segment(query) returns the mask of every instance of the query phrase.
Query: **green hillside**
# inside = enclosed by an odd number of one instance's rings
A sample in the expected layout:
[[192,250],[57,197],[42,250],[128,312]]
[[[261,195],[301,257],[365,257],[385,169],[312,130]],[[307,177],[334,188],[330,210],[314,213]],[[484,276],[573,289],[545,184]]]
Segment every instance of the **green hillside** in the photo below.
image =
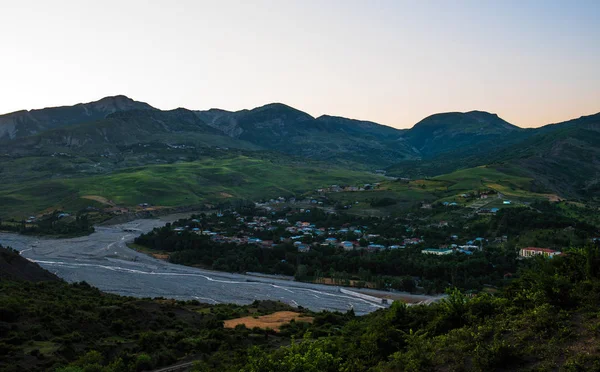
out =
[[67,210],[88,205],[93,202],[86,199],[82,201],[81,196],[99,196],[124,206],[133,206],[143,202],[161,206],[182,206],[238,199],[249,199],[253,200],[283,196],[289,196],[331,184],[352,184],[378,181],[381,177],[373,174],[328,166],[318,163],[297,162],[290,159],[288,163],[239,155],[234,157],[206,158],[196,161],[122,169],[113,173],[94,176],[82,177],[49,179],[13,184],[0,184],[0,199],[3,205],[0,217],[15,216],[25,216],[51,208],[59,208]]
[[515,133],[522,131],[522,129],[511,124],[500,118],[495,114],[479,111],[473,111],[465,113],[453,112],[432,115],[422,120],[404,133],[403,138],[418,150],[422,156],[428,158],[443,153],[466,147],[475,148],[481,143],[488,141],[501,139]]
[[[411,180],[387,180],[382,182],[373,190],[353,192],[332,192],[327,195],[333,202],[343,205],[352,205],[350,213],[376,216],[387,215],[426,203],[456,202],[458,206],[478,208],[507,207],[502,201],[509,200],[516,204],[529,203],[542,200],[559,200],[556,195],[542,188],[534,179],[523,174],[517,176],[517,169],[488,166],[481,166],[457,171],[436,177]],[[487,191],[495,193],[494,197],[480,203],[478,193]],[[498,197],[498,192],[503,197]]]

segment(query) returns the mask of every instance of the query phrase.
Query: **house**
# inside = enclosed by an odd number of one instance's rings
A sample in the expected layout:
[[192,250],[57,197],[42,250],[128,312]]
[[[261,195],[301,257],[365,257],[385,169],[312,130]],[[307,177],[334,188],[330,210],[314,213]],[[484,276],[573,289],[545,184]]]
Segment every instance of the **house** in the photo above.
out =
[[504,200],[503,203],[505,205],[510,205],[511,203],[511,201],[509,200]]
[[388,247],[390,248],[388,249],[404,249],[405,247],[406,246],[396,245],[392,245]]
[[340,243],[340,246],[346,251],[354,250],[354,243],[350,241],[344,241]]
[[468,245],[462,245],[458,247],[462,250],[481,250],[481,248],[480,246],[472,245],[466,244]]
[[297,246],[297,248],[298,252],[303,253],[309,252],[310,250],[310,245],[305,244],[301,244]]
[[382,245],[376,244],[369,244],[367,247],[367,251],[375,251],[385,249],[386,247]]
[[497,213],[499,210],[499,208],[491,208],[490,211],[492,213]]
[[482,199],[487,199],[488,197],[488,195],[486,194],[481,194],[480,197]]
[[335,238],[329,237],[331,238],[326,238],[325,241],[327,244],[333,245],[337,243],[337,239]]
[[452,249],[442,249],[430,248],[426,248],[421,251],[422,254],[442,255],[446,255],[454,253]]
[[274,246],[274,242],[271,240],[266,240],[268,241],[263,241],[260,243],[263,247],[268,248],[270,248]]
[[551,258],[562,254],[561,252],[546,248],[530,247],[526,247],[528,248],[522,248],[520,251],[520,256],[524,258],[534,257],[535,256],[540,255]]

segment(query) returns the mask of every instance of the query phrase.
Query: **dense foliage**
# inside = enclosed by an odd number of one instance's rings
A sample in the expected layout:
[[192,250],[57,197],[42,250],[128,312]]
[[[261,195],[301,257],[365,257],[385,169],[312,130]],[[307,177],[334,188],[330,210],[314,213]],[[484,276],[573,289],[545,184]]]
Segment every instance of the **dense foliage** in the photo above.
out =
[[446,300],[427,306],[409,306],[396,302],[389,308],[358,318],[351,312],[344,314],[327,312],[316,314],[313,324],[291,323],[279,332],[248,330],[241,326],[234,329],[223,329],[221,320],[248,314],[268,313],[286,307],[275,303],[256,303],[248,307],[229,305],[214,306],[169,300],[141,300],[104,294],[86,284],[38,283],[0,281],[0,368],[5,370],[110,371],[141,371],[186,360],[197,359],[194,370],[247,371],[382,371],[461,370],[485,371],[525,369],[532,370],[597,370],[600,366],[600,355],[597,344],[600,327],[600,250],[592,246],[584,249],[570,249],[567,255],[550,259],[533,259],[496,295],[484,294],[468,296],[456,290],[450,291]]
[[37,220],[31,222],[10,220],[4,221],[0,220],[0,230],[16,232],[23,234],[48,235],[63,236],[67,237],[74,236],[87,235],[94,232],[94,228],[86,213],[79,213],[73,217],[67,215],[61,211],[54,211],[53,213]]
[[286,338],[268,336],[274,332],[224,329],[222,320],[253,314],[257,315],[290,308],[283,304],[272,302],[257,302],[251,306],[223,305],[211,306],[194,301],[188,302],[161,299],[144,300],[105,294],[83,282],[70,285],[62,282],[51,282],[37,283],[1,280],[0,285],[0,371],[40,370],[77,371],[142,371],[172,364],[185,357],[195,356],[199,364],[210,370],[223,370],[232,365],[244,365],[246,358],[246,348],[256,344],[265,347],[279,346]]

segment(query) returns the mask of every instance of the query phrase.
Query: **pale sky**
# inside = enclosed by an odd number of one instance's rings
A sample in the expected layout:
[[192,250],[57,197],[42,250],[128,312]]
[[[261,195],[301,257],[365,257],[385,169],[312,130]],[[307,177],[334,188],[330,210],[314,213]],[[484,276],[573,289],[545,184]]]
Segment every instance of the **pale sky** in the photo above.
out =
[[366,0],[180,1],[0,0],[0,113],[92,101],[110,95],[123,94],[162,109],[181,107],[192,109],[221,108],[231,110],[256,107],[272,102],[282,102],[316,116],[327,114],[373,121],[400,128],[410,127],[423,118],[436,112],[480,110],[490,111],[519,126],[532,127],[600,112],[600,1],[596,0],[401,1]]

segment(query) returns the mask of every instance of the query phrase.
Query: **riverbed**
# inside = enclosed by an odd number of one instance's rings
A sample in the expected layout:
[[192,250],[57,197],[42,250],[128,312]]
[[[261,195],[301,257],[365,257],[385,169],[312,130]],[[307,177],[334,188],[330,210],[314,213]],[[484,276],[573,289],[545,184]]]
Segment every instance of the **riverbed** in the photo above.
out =
[[0,233],[0,244],[11,247],[21,252],[22,256],[39,264],[43,267],[69,282],[85,281],[103,291],[127,296],[142,297],[161,297],[188,300],[194,299],[210,304],[225,303],[249,304],[256,300],[278,300],[293,306],[301,306],[316,311],[324,310],[345,312],[353,308],[356,314],[365,314],[388,306],[341,293],[339,287],[214,271],[178,265],[159,260],[128,248],[126,244],[142,232],[146,232],[182,216],[178,215],[152,219],[141,219],[118,225],[97,227],[95,232],[89,236],[67,239],[52,239],[6,233]]

